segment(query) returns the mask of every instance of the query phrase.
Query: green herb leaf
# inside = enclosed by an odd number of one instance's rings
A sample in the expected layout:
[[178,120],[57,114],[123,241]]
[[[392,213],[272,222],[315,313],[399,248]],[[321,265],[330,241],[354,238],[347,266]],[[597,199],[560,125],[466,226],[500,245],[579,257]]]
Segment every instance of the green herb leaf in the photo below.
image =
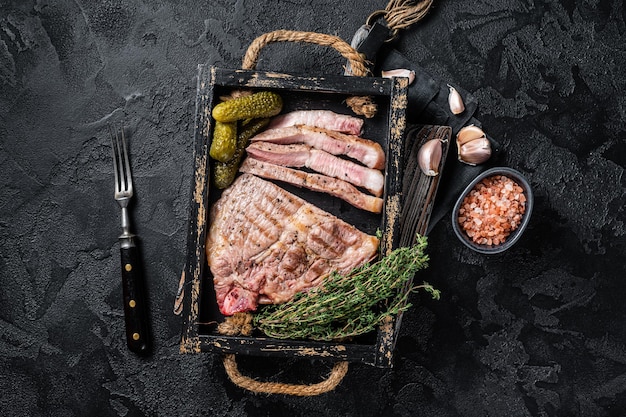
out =
[[295,339],[306,338],[316,340],[332,340],[343,339],[367,333],[375,329],[385,317],[396,315],[410,308],[408,297],[412,291],[423,289],[432,295],[434,299],[438,299],[441,293],[429,284],[413,285],[412,280],[417,271],[427,267],[428,257],[425,253],[427,242],[426,237],[417,236],[415,245],[396,249],[375,263],[366,264],[357,268],[345,275],[331,273],[321,286],[299,294],[287,303],[265,307],[254,317],[254,325],[270,337],[285,339]]

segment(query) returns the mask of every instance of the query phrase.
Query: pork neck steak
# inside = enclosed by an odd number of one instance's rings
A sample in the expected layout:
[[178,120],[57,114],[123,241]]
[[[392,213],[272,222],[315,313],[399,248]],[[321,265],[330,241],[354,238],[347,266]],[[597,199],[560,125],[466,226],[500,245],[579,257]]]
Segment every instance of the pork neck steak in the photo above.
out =
[[212,273],[218,306],[223,315],[256,310],[258,304],[282,303],[291,299],[296,293],[319,285],[332,270],[345,273],[376,257],[379,242],[377,238],[360,231],[353,226],[322,210],[272,183],[249,174],[242,174],[222,195],[210,210],[210,224],[206,245],[207,262]]

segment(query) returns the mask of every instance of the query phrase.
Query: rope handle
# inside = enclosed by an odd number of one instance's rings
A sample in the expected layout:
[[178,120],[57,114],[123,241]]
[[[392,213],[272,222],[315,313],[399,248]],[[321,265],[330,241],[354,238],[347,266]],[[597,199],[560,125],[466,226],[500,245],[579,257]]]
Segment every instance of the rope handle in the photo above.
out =
[[258,60],[261,49],[268,44],[276,42],[302,42],[331,47],[337,51],[345,58],[350,61],[351,65],[355,68],[354,75],[359,76],[367,76],[369,71],[366,65],[365,58],[347,43],[337,36],[313,32],[309,32],[286,30],[278,30],[266,33],[256,38],[250,45],[243,59],[242,69],[254,69]]
[[[300,396],[313,396],[325,393],[334,389],[341,381],[346,374],[348,369],[348,361],[337,362],[329,375],[325,380],[319,383],[310,385],[299,385],[271,382],[261,382],[241,374],[238,369],[235,354],[226,354],[223,358],[224,367],[228,376],[234,384],[242,388],[256,393],[277,394]],[[250,336],[252,332],[252,314],[248,313],[237,313],[232,316],[226,317],[225,321],[218,325],[218,333],[223,335],[234,336],[239,335]]]
[[306,385],[281,383],[275,382],[262,382],[241,374],[237,365],[235,354],[226,354],[223,359],[223,363],[227,374],[233,383],[241,388],[257,393],[270,394],[280,394],[296,396],[312,396],[319,395],[334,390],[338,384],[342,381],[348,370],[348,361],[336,362],[330,374],[324,381],[314,384]]
[[[266,33],[256,38],[249,46],[242,63],[242,69],[255,69],[262,48],[271,43],[278,42],[303,42],[332,47],[350,62],[353,75],[360,76],[367,76],[369,73],[365,58],[354,49],[354,48],[337,36],[312,32],[284,30],[278,30]],[[370,97],[347,97],[346,102],[356,114],[362,115],[368,118],[374,117],[377,111],[377,106]]]

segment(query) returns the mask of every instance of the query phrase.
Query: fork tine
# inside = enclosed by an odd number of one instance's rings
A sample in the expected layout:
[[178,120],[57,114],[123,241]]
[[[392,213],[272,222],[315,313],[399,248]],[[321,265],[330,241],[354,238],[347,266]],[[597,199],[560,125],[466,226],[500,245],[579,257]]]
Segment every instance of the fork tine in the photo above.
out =
[[126,198],[132,196],[133,189],[131,171],[125,135],[123,126],[120,128],[114,130],[109,124],[109,132],[111,137],[114,162],[114,171],[115,189],[116,193],[126,194]]
[[118,143],[117,134],[114,134],[112,127],[108,125],[109,132],[111,140],[114,166],[114,171],[115,191],[117,194],[121,189],[119,161],[119,153],[118,149],[119,145]]
[[124,176],[126,183],[126,187],[125,187],[129,194],[132,194],[133,190],[132,177],[128,151],[127,146],[123,125],[120,129],[121,135],[122,148],[122,152],[124,160],[124,166],[125,170],[124,172]]

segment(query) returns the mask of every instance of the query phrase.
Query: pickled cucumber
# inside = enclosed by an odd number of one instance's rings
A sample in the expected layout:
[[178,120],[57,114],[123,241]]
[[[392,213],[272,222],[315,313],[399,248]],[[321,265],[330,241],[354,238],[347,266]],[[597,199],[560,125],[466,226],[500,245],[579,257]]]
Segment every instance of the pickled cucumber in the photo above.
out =
[[212,158],[221,162],[226,162],[232,159],[237,147],[237,123],[235,122],[224,123],[219,121],[215,123],[211,145],[209,153]]
[[215,120],[223,123],[246,119],[272,117],[278,114],[282,109],[282,98],[276,93],[269,91],[261,91],[248,96],[244,96],[223,102],[218,104],[213,108],[212,115]]
[[261,119],[253,119],[243,123],[237,136],[237,146],[233,157],[225,163],[219,161],[215,163],[213,174],[213,182],[216,187],[220,189],[226,188],[233,182],[245,153],[245,149],[249,139],[268,125],[270,118],[263,118]]

